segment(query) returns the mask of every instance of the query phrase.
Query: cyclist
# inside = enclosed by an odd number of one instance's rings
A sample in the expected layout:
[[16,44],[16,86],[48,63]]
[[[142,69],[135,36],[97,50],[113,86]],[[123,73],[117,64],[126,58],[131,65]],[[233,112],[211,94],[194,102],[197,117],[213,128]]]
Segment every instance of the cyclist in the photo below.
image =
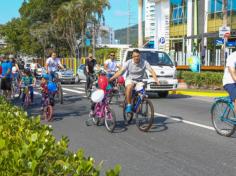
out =
[[49,81],[54,81],[55,76],[56,76],[55,74],[58,69],[59,68],[64,69],[64,67],[61,63],[59,58],[58,58],[56,53],[54,52],[52,52],[51,57],[48,58],[46,62],[46,70],[49,75]]
[[12,75],[12,64],[9,58],[10,57],[3,57],[3,61],[1,65],[2,67],[2,72],[1,87],[2,91],[3,89],[3,94],[6,98],[10,99],[11,97],[11,91]]
[[[31,101],[31,103],[33,103],[34,93],[34,88],[36,84],[36,81],[35,76],[34,78],[30,70],[29,69],[25,69],[22,76],[20,83],[20,86],[25,86],[29,88],[30,95]],[[25,100],[25,96],[26,96],[25,92],[23,90],[22,100],[22,104],[24,104]]]
[[134,49],[132,53],[132,59],[128,60],[118,72],[109,80],[110,82],[116,79],[117,78],[126,71],[127,71],[127,75],[125,83],[125,87],[126,87],[125,93],[127,104],[126,110],[125,108],[126,113],[128,113],[132,112],[132,107],[131,103],[132,95],[132,91],[134,87],[134,86],[137,82],[139,80],[143,79],[146,69],[151,73],[157,85],[161,84],[157,78],[155,71],[153,70],[148,62],[140,57],[140,52],[138,49]]
[[234,104],[234,110],[236,113],[236,68],[235,70],[236,62],[236,52],[234,52],[227,58],[226,65],[224,72],[223,81],[223,85],[224,89],[228,92],[231,99]]
[[118,63],[115,58],[115,53],[112,51],[109,56],[110,56],[110,59],[106,60],[104,63],[104,68],[107,72],[108,73],[108,77],[112,77],[116,71],[118,71],[119,68],[120,70],[120,65]]
[[95,59],[94,59],[92,54],[90,53],[89,52],[88,58],[86,60],[85,64],[85,68],[84,72],[85,70],[86,80],[86,88],[87,88],[91,89],[92,87],[92,76],[95,72],[95,70],[94,69],[97,63]]

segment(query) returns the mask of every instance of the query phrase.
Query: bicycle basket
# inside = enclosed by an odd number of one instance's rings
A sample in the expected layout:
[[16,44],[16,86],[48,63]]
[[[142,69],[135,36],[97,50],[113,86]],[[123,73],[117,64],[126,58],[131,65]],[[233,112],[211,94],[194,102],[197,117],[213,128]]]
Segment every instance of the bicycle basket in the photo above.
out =
[[57,87],[56,83],[52,82],[48,82],[48,90],[51,92],[56,92],[57,91]]
[[96,103],[101,102],[103,100],[104,96],[104,91],[100,89],[97,89],[97,90],[93,92],[91,96],[91,100]]

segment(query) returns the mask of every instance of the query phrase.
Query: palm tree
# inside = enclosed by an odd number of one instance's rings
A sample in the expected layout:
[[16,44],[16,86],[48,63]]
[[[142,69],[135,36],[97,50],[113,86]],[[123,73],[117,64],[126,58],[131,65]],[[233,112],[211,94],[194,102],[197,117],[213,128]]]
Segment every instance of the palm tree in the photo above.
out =
[[138,0],[138,47],[142,47],[143,45],[143,36],[142,21],[143,7],[143,0]]

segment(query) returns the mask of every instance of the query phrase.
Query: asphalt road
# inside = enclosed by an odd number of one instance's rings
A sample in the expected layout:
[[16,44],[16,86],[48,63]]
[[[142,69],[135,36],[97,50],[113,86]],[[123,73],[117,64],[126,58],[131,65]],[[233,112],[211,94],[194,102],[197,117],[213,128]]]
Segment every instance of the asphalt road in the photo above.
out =
[[[62,136],[68,136],[70,140],[70,149],[76,152],[78,148],[83,148],[87,156],[93,156],[97,162],[103,161],[103,168],[107,169],[112,167],[116,164],[120,164],[122,167],[121,175],[126,176],[232,176],[236,176],[236,140],[234,136],[230,138],[219,136],[212,127],[210,119],[210,110],[213,100],[212,98],[182,96],[172,95],[165,99],[161,99],[154,95],[150,96],[156,111],[155,122],[150,132],[145,133],[138,130],[134,123],[126,127],[123,122],[122,108],[117,105],[111,105],[116,112],[117,126],[114,133],[109,133],[104,126],[86,126],[85,122],[88,117],[90,108],[90,104],[84,93],[84,84],[74,85],[63,85],[64,89],[64,105],[55,105],[55,118],[53,122],[47,123],[53,126],[53,133],[58,139]],[[31,107],[30,112],[33,116],[40,113],[40,95],[36,94],[36,103]]]

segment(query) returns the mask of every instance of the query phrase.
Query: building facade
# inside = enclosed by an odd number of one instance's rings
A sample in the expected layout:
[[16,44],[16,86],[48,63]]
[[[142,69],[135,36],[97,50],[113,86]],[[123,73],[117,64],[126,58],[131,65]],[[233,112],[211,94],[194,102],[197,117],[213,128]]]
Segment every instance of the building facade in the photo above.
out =
[[[188,65],[188,59],[186,59],[192,55],[197,55],[203,58],[203,65],[210,66],[217,66],[224,65],[227,55],[236,50],[236,0],[227,0],[226,11],[227,18],[224,18],[223,0],[155,0],[155,8],[156,14],[155,18],[156,24],[155,47],[161,50],[171,53],[173,60],[177,61],[178,65]],[[226,47],[224,50],[224,40],[219,37],[219,28],[223,26],[226,22],[229,28],[230,26],[231,34],[229,38],[225,43]]]
[[115,34],[113,29],[107,26],[100,26],[97,36],[97,41],[95,42],[99,45],[104,44],[115,44]]
[[153,0],[145,0],[145,39],[148,40],[154,40],[155,34],[156,25],[155,16],[155,11],[156,13],[155,6],[155,1]]

